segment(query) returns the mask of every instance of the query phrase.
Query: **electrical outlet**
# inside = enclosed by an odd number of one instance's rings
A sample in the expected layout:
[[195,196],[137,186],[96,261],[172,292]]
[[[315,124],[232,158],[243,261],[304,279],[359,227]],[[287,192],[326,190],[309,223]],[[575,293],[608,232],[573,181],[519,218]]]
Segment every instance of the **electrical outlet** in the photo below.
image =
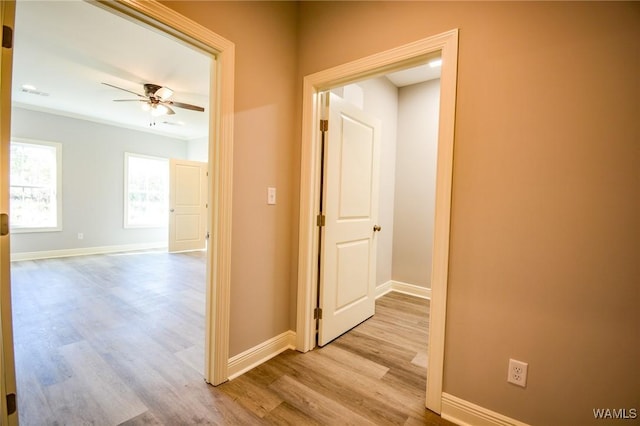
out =
[[514,384],[522,387],[526,386],[527,375],[528,365],[527,363],[512,359],[509,359],[509,363],[508,376],[507,381]]

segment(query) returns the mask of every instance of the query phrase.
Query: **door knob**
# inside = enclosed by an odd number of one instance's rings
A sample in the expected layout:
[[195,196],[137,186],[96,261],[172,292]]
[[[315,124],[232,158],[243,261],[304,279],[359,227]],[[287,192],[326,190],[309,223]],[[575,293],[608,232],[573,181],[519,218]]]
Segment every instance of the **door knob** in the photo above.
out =
[[378,232],[381,231],[382,227],[381,229],[381,226],[377,225],[374,225],[373,230],[374,232]]

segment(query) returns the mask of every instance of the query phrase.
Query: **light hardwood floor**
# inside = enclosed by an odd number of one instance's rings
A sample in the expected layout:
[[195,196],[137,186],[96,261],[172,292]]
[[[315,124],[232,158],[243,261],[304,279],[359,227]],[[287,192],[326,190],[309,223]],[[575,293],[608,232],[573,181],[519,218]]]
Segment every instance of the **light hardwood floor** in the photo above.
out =
[[20,425],[180,425],[203,424],[245,425],[262,424],[355,424],[414,424],[451,425],[424,408],[428,301],[392,292],[376,301],[376,316],[323,348],[304,354],[288,351],[232,381],[217,387],[208,386],[202,379],[204,328],[204,253],[171,254],[159,252],[147,252],[16,262],[12,263],[13,308]]

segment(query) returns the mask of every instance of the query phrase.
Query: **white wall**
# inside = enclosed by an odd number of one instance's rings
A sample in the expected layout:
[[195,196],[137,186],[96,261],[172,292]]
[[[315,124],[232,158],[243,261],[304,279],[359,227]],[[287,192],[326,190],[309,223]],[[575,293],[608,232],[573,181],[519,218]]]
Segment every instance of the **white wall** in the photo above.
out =
[[[58,142],[62,144],[62,232],[23,233],[11,235],[11,252],[18,253],[78,249],[94,247],[137,245],[167,243],[167,228],[124,229],[123,225],[124,205],[124,153],[129,152],[168,158],[187,159],[187,145],[184,141],[97,123],[18,108],[12,108],[12,137]],[[78,233],[83,233],[84,240],[77,239]]]
[[209,137],[201,137],[203,138],[193,139],[188,141],[187,146],[187,159],[193,161],[208,162],[208,153]]
[[396,151],[395,202],[393,253],[393,280],[429,288],[432,262],[432,248],[435,201],[435,177],[436,173],[440,80],[439,79],[400,88],[398,99],[398,134]]

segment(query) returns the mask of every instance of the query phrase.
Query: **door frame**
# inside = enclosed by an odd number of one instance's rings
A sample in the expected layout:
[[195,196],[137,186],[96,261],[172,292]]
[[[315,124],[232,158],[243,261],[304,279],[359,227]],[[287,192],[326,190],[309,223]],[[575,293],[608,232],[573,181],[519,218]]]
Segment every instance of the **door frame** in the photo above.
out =
[[303,77],[303,112],[301,154],[301,182],[299,230],[296,349],[304,353],[315,347],[315,328],[314,311],[317,301],[319,229],[316,225],[321,188],[320,181],[320,141],[318,124],[321,117],[319,93],[343,85],[424,63],[437,52],[441,52],[442,60],[436,183],[436,193],[433,250],[433,264],[431,276],[432,294],[430,308],[430,321],[428,347],[429,367],[427,371],[426,407],[437,413],[441,413],[444,357],[445,326],[448,274],[453,160],[457,74],[458,40],[458,28]]
[[[154,0],[87,0],[93,4],[150,28],[168,34],[185,44],[199,49],[215,58],[214,65],[211,69],[209,115],[209,199],[208,228],[211,235],[207,254],[204,380],[216,386],[228,380],[230,299],[232,186],[235,45],[207,28],[185,17]],[[10,284],[5,270],[9,270],[8,252],[5,256],[4,240],[2,250],[2,278],[0,290],[4,294],[10,292]],[[10,111],[10,90],[3,90],[1,109],[3,115]],[[4,350],[5,362],[13,352],[13,345],[7,345],[8,333],[2,333],[5,340]],[[0,149],[8,151],[9,138],[4,126]],[[8,194],[8,180],[3,179],[0,194]],[[7,316],[11,304],[3,298],[3,315]],[[0,165],[2,176],[8,175],[8,161]],[[7,332],[7,322],[5,317],[2,323],[3,330]]]
[[[0,235],[0,379],[0,425],[18,425],[18,410],[10,414],[6,396],[10,394],[16,394],[16,383],[13,338],[10,275],[10,235]],[[13,53],[13,48],[0,47],[0,183],[0,213],[9,214],[9,167],[11,108],[11,96]],[[15,1],[3,1],[0,5],[0,24],[11,29],[15,27]]]
[[94,3],[125,16],[154,30],[163,32],[190,46],[195,47],[209,54],[215,59],[210,78],[209,129],[209,200],[208,228],[210,232],[209,248],[207,252],[205,336],[205,380],[215,386],[228,380],[230,298],[231,244],[233,153],[234,78],[235,44],[154,0],[119,0],[115,1],[99,0]]

